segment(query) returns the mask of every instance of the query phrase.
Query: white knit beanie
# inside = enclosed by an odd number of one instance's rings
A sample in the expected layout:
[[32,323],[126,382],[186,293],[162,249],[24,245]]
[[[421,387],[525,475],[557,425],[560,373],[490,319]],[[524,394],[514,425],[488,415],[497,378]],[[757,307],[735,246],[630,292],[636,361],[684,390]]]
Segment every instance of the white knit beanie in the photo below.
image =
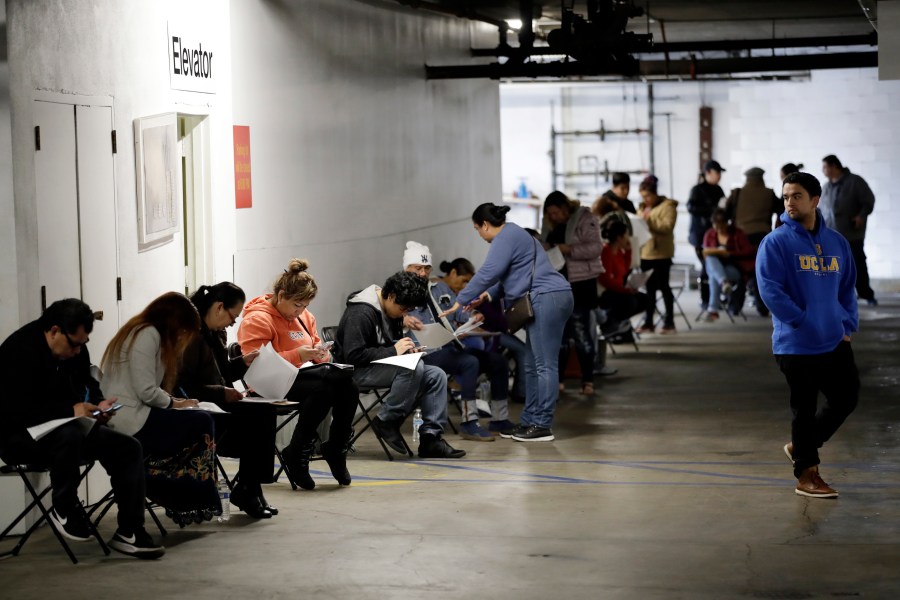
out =
[[417,242],[413,241],[407,241],[403,257],[403,269],[405,269],[410,265],[432,265],[432,258],[431,253],[428,247]]

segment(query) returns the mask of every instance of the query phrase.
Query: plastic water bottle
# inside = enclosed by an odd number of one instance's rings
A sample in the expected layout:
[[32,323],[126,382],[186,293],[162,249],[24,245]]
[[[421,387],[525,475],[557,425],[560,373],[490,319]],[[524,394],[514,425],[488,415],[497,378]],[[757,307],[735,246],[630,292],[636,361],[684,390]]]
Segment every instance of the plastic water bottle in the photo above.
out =
[[230,518],[230,489],[224,478],[221,478],[217,484],[218,492],[222,507],[222,513],[216,518],[219,523],[227,522]]
[[414,443],[418,443],[420,440],[419,428],[423,425],[423,420],[422,413],[421,409],[416,409],[413,414],[413,421],[412,419],[413,431],[412,438]]
[[519,198],[528,198],[529,194],[527,186],[524,178],[522,178],[519,186],[517,194]]

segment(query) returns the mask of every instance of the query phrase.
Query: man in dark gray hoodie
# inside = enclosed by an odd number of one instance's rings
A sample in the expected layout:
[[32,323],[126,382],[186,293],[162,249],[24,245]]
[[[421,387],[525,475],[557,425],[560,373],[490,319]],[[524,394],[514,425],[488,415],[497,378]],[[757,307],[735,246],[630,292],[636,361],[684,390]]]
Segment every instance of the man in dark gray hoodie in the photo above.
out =
[[414,308],[425,304],[428,293],[423,279],[412,273],[400,272],[391,276],[381,288],[374,284],[350,296],[336,333],[333,351],[336,360],[354,365],[354,380],[360,388],[373,387],[390,387],[382,407],[372,425],[377,435],[396,452],[405,453],[406,445],[400,430],[403,421],[418,402],[422,410],[423,423],[419,429],[420,439],[418,454],[420,458],[459,458],[465,455],[465,451],[452,448],[442,437],[443,423],[447,422],[447,377],[440,368],[428,365],[420,360],[414,369],[382,364],[370,364],[374,361],[417,351],[415,343],[411,338],[403,336],[403,317]]

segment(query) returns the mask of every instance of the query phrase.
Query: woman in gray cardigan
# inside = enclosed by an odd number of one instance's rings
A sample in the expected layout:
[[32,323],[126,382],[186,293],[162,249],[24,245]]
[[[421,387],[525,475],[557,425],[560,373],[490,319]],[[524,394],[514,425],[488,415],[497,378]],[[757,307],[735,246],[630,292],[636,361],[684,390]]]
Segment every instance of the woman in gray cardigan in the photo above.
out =
[[184,350],[200,329],[200,317],[192,303],[183,295],[171,291],[154,300],[140,313],[131,319],[117,332],[104,353],[102,364],[105,373],[101,386],[106,397],[115,397],[123,407],[117,415],[116,430],[132,435],[141,442],[144,451],[148,498],[166,508],[166,513],[182,526],[194,521],[208,520],[221,511],[215,480],[215,449],[213,421],[208,413],[188,410],[197,406],[197,401],[173,396],[179,362]]

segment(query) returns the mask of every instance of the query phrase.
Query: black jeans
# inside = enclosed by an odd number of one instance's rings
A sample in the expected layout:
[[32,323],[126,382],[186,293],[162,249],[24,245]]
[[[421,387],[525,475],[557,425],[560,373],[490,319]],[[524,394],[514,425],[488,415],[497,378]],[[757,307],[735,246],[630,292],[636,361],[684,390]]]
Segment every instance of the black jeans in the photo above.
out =
[[288,400],[300,402],[300,410],[297,424],[292,437],[291,444],[297,444],[298,449],[303,443],[315,440],[317,428],[330,410],[332,411],[332,421],[329,432],[329,442],[342,446],[351,436],[352,421],[358,402],[359,393],[356,385],[351,378],[332,380],[304,376],[301,370],[287,395]]
[[145,482],[141,444],[133,437],[113,430],[108,427],[96,425],[86,435],[78,422],[68,422],[35,442],[27,432],[20,435],[14,435],[4,442],[3,461],[9,464],[25,463],[49,467],[53,504],[64,516],[70,514],[72,507],[78,503],[77,490],[80,478],[80,462],[87,460],[97,460],[109,474],[118,507],[117,521],[119,530],[128,536],[144,525]]
[[653,327],[653,315],[656,309],[656,292],[661,291],[664,301],[665,311],[663,327],[668,328],[674,328],[674,296],[669,283],[672,260],[668,258],[664,259],[641,260],[641,270],[645,272],[654,269],[646,284],[647,293],[649,297],[644,326]]
[[[793,416],[791,431],[795,476],[799,477],[804,470],[819,464],[818,448],[831,438],[857,405],[860,386],[859,377],[850,342],[842,341],[832,352],[816,355],[776,355],[776,360],[790,387],[790,403]],[[822,406],[818,407],[819,391],[824,395],[825,401]]]
[[866,300],[872,300],[875,296],[874,292],[870,286],[870,282],[867,268],[866,257],[864,250],[864,240],[854,240],[849,243],[857,271],[856,288],[859,298]]
[[252,486],[256,484],[271,483],[273,474],[276,421],[276,410],[272,405],[264,404],[232,402],[221,402],[219,406],[230,414],[211,413],[215,423],[217,454],[240,459],[239,470],[239,478],[242,483]]

